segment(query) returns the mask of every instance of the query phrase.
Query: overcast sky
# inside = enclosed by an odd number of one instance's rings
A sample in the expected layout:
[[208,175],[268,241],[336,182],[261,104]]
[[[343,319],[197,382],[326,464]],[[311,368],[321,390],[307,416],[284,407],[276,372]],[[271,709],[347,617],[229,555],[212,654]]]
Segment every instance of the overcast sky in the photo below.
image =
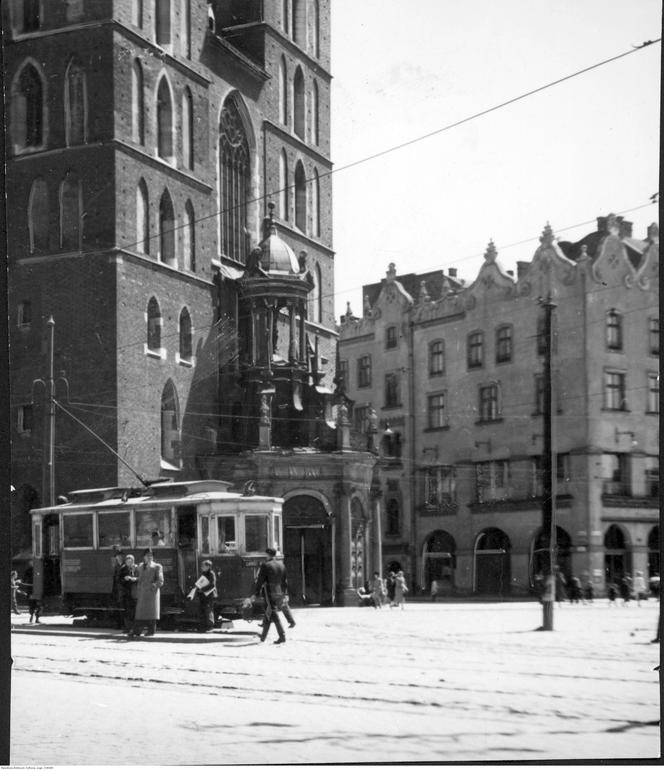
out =
[[[332,158],[337,171],[333,177],[336,316],[345,311],[348,299],[356,315],[362,313],[361,285],[382,279],[391,261],[401,273],[456,267],[460,278],[475,278],[489,239],[494,239],[502,266],[512,270],[517,260],[530,260],[547,220],[561,240],[577,240],[595,228],[591,225],[565,229],[600,216],[645,205],[659,187],[659,119],[661,43],[654,45],[458,127],[344,171],[342,166],[425,134],[661,36],[660,0],[369,0],[332,0]],[[658,219],[658,207],[652,204],[623,216],[634,223],[634,237],[645,237],[646,225]],[[530,238],[530,243],[509,247]]]

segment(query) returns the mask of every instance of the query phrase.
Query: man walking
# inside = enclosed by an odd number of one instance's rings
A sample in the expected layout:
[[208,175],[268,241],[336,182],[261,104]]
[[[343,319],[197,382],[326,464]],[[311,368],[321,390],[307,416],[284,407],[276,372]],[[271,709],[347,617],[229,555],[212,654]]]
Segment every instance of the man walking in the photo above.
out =
[[[278,644],[284,643],[286,639],[284,631],[278,612],[283,609],[284,597],[287,591],[287,581],[286,570],[283,562],[276,559],[276,551],[272,548],[266,548],[268,558],[260,567],[254,590],[256,596],[262,595],[265,601],[265,610],[262,631],[260,637],[261,642],[265,641],[271,624],[274,623],[278,634],[278,639],[273,643]],[[295,624],[291,617],[290,627]]]

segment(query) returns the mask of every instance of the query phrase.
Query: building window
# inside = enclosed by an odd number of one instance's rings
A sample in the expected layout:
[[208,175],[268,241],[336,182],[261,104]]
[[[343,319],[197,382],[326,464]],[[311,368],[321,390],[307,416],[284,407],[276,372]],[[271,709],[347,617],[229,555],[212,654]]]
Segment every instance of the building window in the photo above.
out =
[[320,37],[319,7],[318,0],[310,0],[310,22],[311,42],[310,49],[313,56],[319,59],[320,53],[319,41]]
[[34,180],[31,188],[28,207],[28,224],[30,248],[30,253],[47,251],[49,246],[49,213],[48,192],[46,183],[41,177]]
[[193,207],[190,201],[185,204],[184,226],[182,231],[183,243],[183,269],[194,272],[196,268],[196,257],[195,216]]
[[303,48],[306,46],[306,11],[305,4],[306,0],[292,0],[292,15],[293,41]]
[[166,465],[167,469],[179,470],[181,463],[180,413],[178,396],[173,384],[170,380],[166,385],[162,394],[161,409],[161,458],[162,466]]
[[427,468],[424,470],[424,501],[425,505],[434,506],[440,506],[446,503],[450,504],[456,502],[456,471],[454,466],[436,466]]
[[305,98],[304,77],[301,69],[299,66],[295,72],[293,83],[294,132],[300,139],[305,140],[306,133],[305,106]]
[[396,459],[401,458],[402,452],[402,444],[401,435],[398,431],[394,433],[389,427],[389,422],[381,440],[381,448],[382,456],[387,458]]
[[314,145],[318,146],[320,141],[320,127],[319,96],[319,91],[317,82],[315,79],[312,84],[311,99],[311,140]]
[[182,157],[184,169],[194,170],[194,131],[193,108],[193,100],[191,92],[188,88],[184,89],[182,101]]
[[14,142],[18,149],[41,147],[44,142],[44,90],[42,80],[36,68],[31,64],[27,64],[22,69],[15,86],[13,101],[13,132]]
[[175,244],[175,219],[172,201],[168,191],[164,191],[160,201],[159,210],[159,240],[160,248],[159,257],[161,261],[174,267],[176,263]]
[[623,347],[622,334],[622,316],[614,310],[610,310],[607,314],[606,321],[606,344],[608,350],[617,351],[621,351]]
[[60,190],[60,244],[61,248],[69,251],[80,250],[81,246],[81,231],[80,233],[82,207],[81,202],[81,183],[72,175],[68,175],[62,182]]
[[427,396],[427,428],[434,429],[445,427],[447,424],[447,414],[445,408],[446,398],[444,392]]
[[508,499],[509,493],[509,461],[491,461],[476,463],[476,486],[477,502],[481,503],[491,501]]
[[648,373],[648,394],[647,413],[659,413],[659,374],[655,373]]
[[141,179],[137,188],[136,195],[136,247],[138,252],[146,254],[150,254],[149,215],[149,203],[147,187],[145,181]]
[[468,368],[475,368],[483,366],[483,333],[479,331],[469,334],[467,341],[467,362]]
[[179,355],[181,361],[191,362],[192,356],[192,327],[190,315],[185,307],[181,312],[179,322]]
[[444,374],[445,368],[445,356],[444,341],[440,340],[437,340],[429,344],[429,376],[435,376]]
[[289,193],[288,170],[286,151],[282,150],[279,157],[279,213],[281,218],[285,221],[289,221]]
[[401,530],[400,513],[399,502],[393,498],[388,500],[386,508],[386,530],[385,534],[388,536],[398,536]]
[[400,381],[398,373],[389,373],[385,375],[385,407],[388,408],[396,407],[401,405],[400,386]]
[[534,415],[542,415],[544,412],[544,398],[545,394],[544,385],[544,374],[536,374],[534,378],[535,386],[535,408]]
[[630,492],[629,475],[629,456],[624,453],[602,454],[604,469],[604,477],[603,490],[604,494],[625,496],[629,496]]
[[167,47],[171,45],[171,5],[170,0],[156,0],[155,15],[155,20],[156,40],[157,44],[163,47]]
[[310,184],[311,190],[312,224],[313,232],[312,234],[316,237],[320,237],[320,183],[318,171],[315,168],[313,172],[313,177]]
[[649,351],[651,355],[659,355],[659,318],[649,318]]
[[385,342],[386,348],[396,348],[398,344],[397,331],[397,326],[390,326],[386,328],[386,340]]
[[565,482],[569,481],[571,478],[571,457],[569,453],[558,453],[556,456],[556,476],[558,481]]
[[136,27],[142,28],[143,24],[143,0],[133,0],[132,7],[132,22]]
[[29,328],[32,323],[32,307],[30,301],[26,300],[19,303],[17,311],[17,325],[21,328]]
[[87,99],[85,73],[81,66],[72,61],[68,66],[65,78],[65,128],[66,142],[68,146],[75,146],[85,143],[86,139]]
[[26,434],[31,432],[33,428],[33,410],[32,405],[23,405],[18,407],[17,424],[17,429],[19,434]]
[[510,362],[512,359],[513,344],[512,346],[512,327],[508,325],[502,325],[496,331],[496,363],[501,363]]
[[192,54],[191,45],[191,31],[192,27],[191,12],[191,0],[183,0],[182,21],[182,38],[181,40],[182,52],[185,57],[190,59]]
[[40,27],[40,8],[41,4],[40,0],[17,0],[14,5],[16,15],[15,20],[15,24],[19,32],[25,33],[38,31]]
[[499,391],[497,383],[480,387],[479,392],[479,403],[480,421],[482,422],[498,420],[500,412],[499,405]]
[[538,456],[531,458],[530,467],[531,472],[530,475],[530,488],[529,492],[531,497],[540,497],[543,493],[543,473],[542,458]]
[[145,118],[144,95],[143,72],[142,67],[139,61],[135,59],[132,69],[132,138],[134,142],[143,145],[145,137]]
[[303,164],[299,160],[295,169],[295,224],[302,232],[306,232],[306,223],[307,219],[306,204],[306,179]]
[[353,411],[353,419],[355,430],[362,433],[366,433],[368,429],[369,406],[363,406],[361,407],[355,407]]
[[625,373],[610,371],[605,371],[604,396],[604,409],[611,410],[626,411],[627,409],[625,394],[626,394],[625,385],[626,377]]
[[358,387],[371,387],[371,355],[366,355],[358,358]]
[[659,473],[658,458],[647,458],[648,464],[652,463],[651,467],[646,468],[645,473],[646,496],[651,497],[659,497]]
[[167,78],[163,76],[160,81],[157,94],[157,149],[159,157],[172,163],[174,160],[173,137],[173,109],[171,92]]
[[161,339],[162,319],[159,306],[156,298],[152,297],[148,303],[147,316],[147,349],[152,352],[160,352],[161,348]]
[[279,100],[279,120],[282,125],[288,125],[288,95],[287,72],[287,68],[284,56],[282,56],[279,61],[278,83],[279,87],[279,92],[278,96]]
[[233,98],[227,98],[221,111],[220,124],[220,169],[219,173],[221,200],[220,224],[221,234],[220,241],[224,255],[244,264],[247,256],[247,201],[249,194],[249,147],[239,110]]

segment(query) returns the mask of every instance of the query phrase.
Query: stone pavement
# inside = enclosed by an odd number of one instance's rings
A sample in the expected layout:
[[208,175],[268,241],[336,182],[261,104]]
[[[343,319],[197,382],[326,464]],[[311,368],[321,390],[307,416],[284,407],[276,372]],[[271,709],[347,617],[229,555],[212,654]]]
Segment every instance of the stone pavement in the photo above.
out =
[[660,755],[659,646],[652,643],[660,605],[654,601],[612,608],[602,599],[592,605],[556,606],[553,632],[537,632],[543,612],[537,603],[479,604],[410,604],[404,611],[351,608],[296,610],[297,627],[289,631],[287,645],[260,644],[255,635],[258,625],[239,622],[231,630],[209,634],[159,632],[154,638],[130,641],[115,631],[72,628],[70,619],[46,617],[41,627],[30,628],[20,616],[13,625],[12,763],[57,765],[371,763],[416,761],[421,762],[656,758]]

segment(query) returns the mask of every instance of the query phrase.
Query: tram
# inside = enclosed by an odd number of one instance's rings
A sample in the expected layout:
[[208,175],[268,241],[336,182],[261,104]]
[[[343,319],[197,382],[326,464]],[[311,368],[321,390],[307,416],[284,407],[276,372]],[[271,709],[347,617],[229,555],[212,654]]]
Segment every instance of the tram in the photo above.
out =
[[218,577],[214,619],[241,617],[243,601],[251,595],[256,574],[268,546],[282,554],[282,499],[229,491],[232,483],[218,480],[190,481],[159,481],[140,488],[115,487],[72,491],[58,505],[31,510],[35,595],[45,598],[60,595],[67,612],[74,616],[84,616],[91,625],[102,622],[120,611],[112,596],[115,547],[134,555],[138,564],[146,547],[152,548],[155,560],[163,566],[164,584],[161,590],[161,627],[173,627],[180,622],[194,621],[198,606],[186,598],[200,573],[202,560],[210,560]]

